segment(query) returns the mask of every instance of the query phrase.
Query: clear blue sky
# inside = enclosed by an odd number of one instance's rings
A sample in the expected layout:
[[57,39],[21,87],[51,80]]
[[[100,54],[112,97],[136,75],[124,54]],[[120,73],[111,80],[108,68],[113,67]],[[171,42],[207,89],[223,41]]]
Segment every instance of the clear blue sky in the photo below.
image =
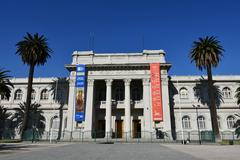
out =
[[210,35],[217,36],[225,50],[224,56],[218,68],[214,70],[214,74],[240,74],[239,54],[240,46],[240,1],[236,0],[154,0],[98,0],[94,1],[86,0],[43,0],[39,1],[29,0],[9,0],[5,1],[1,0],[0,5],[0,68],[11,70],[11,75],[15,77],[27,77],[28,73],[28,67],[22,63],[20,58],[15,54],[16,50],[15,44],[22,39],[26,32],[44,34],[48,39],[49,44],[54,52],[45,66],[36,68],[35,77],[64,76],[68,76],[68,72],[63,65],[71,63],[71,55],[74,50],[88,50],[90,35],[94,35],[94,52],[141,52],[143,48],[142,37],[144,37],[144,49],[163,49],[167,52],[166,58],[172,65],[170,72],[171,75],[181,75],[204,74],[205,72],[198,71],[192,63],[191,65],[188,55],[193,41],[203,36]]

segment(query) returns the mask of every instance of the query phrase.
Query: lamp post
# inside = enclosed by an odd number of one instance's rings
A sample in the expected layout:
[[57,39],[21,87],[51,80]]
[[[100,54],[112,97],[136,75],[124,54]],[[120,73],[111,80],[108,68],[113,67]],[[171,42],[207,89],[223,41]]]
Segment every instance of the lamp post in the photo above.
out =
[[200,105],[194,105],[192,106],[196,109],[196,113],[197,125],[198,131],[199,143],[201,146],[201,135],[199,126],[198,113],[198,108],[200,108]]

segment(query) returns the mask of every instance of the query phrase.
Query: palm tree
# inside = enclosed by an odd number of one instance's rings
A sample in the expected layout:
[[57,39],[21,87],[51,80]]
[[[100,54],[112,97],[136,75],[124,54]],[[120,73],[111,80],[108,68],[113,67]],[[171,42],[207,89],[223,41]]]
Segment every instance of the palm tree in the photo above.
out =
[[[49,89],[53,92],[51,92],[54,98],[55,102],[59,104],[59,108],[56,110],[59,110],[59,113],[57,117],[59,118],[58,134],[57,139],[59,141],[61,139],[62,133],[63,115],[64,105],[67,104],[67,98],[63,99],[64,97],[57,96],[61,94],[58,92],[63,92],[60,90],[59,83],[60,85],[67,84],[68,82],[66,78],[56,78],[58,79],[52,81],[54,82],[51,85],[51,89]],[[68,85],[64,88],[67,92],[68,90]]]
[[[194,88],[195,88],[195,95],[198,99],[199,102],[201,102],[201,104],[205,105],[210,106],[210,102],[208,98],[206,97],[205,96],[206,93],[208,96],[208,89],[207,91],[208,81],[203,77],[202,76],[196,84]],[[213,85],[213,89],[215,100],[216,107],[219,108],[220,104],[223,103],[224,103],[223,95],[218,85]]]
[[[9,71],[1,69],[0,70],[0,95],[3,96],[4,96],[8,99],[9,99],[11,91],[11,88],[13,88],[13,86],[9,79],[11,77],[6,74],[9,72]],[[3,98],[2,96],[1,98]]]
[[0,139],[2,139],[4,130],[5,130],[6,124],[7,119],[11,116],[11,113],[7,112],[7,109],[0,105]]
[[[239,138],[240,136],[240,113],[238,114],[234,115],[238,117],[238,120],[235,122],[234,127],[236,128],[235,133],[236,135],[237,133],[237,138]],[[240,105],[240,87],[238,88],[237,88],[235,97],[237,98],[237,104]]]
[[208,88],[209,106],[211,118],[212,128],[215,138],[216,141],[220,141],[219,127],[218,126],[217,119],[217,115],[215,97],[213,90],[214,80],[213,82],[212,75],[212,68],[217,67],[220,61],[223,54],[222,54],[224,50],[219,41],[214,37],[208,37],[208,36],[203,38],[199,38],[199,40],[193,42],[193,46],[190,52],[190,56],[191,62],[195,62],[196,66],[199,70],[205,69],[207,70],[208,82]]
[[33,82],[34,69],[36,65],[44,65],[47,61],[48,58],[50,58],[50,54],[52,51],[48,46],[47,40],[43,35],[39,36],[38,33],[32,35],[28,33],[27,34],[22,41],[20,41],[16,44],[17,48],[17,52],[16,52],[21,58],[24,64],[30,65],[29,66],[28,86],[27,90],[26,107],[26,109],[25,114],[23,120],[23,128],[21,134],[21,139],[23,138],[23,134],[26,129],[27,129],[28,119],[28,110],[30,106],[31,102],[32,80]]
[[238,89],[237,87],[235,98],[237,98],[237,104],[240,105],[240,86]]
[[[28,116],[29,118],[27,126],[26,124],[27,130],[30,130],[37,129],[39,135],[43,134],[43,132],[45,128],[45,119],[43,115],[43,111],[38,108],[41,106],[41,105],[37,103],[32,103],[28,109]],[[15,112],[16,111],[12,119],[13,119],[13,122],[18,129],[19,129],[19,133],[22,133],[23,127],[25,127],[23,121],[24,123],[24,118],[26,114],[26,107],[27,107],[26,103],[20,103],[19,106],[19,108],[15,108]]]

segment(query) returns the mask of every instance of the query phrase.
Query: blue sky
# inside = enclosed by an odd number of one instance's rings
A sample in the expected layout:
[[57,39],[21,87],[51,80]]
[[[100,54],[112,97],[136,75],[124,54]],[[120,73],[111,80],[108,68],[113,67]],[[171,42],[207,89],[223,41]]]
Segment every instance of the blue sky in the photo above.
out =
[[[172,65],[170,72],[171,75],[186,75],[205,74],[205,72],[198,71],[194,65],[190,63],[188,55],[193,41],[199,38],[207,35],[216,36],[221,43],[225,50],[224,55],[218,68],[213,70],[214,74],[240,74],[239,68],[240,30],[240,9],[239,11],[240,1],[236,0],[158,0],[98,0],[94,1],[88,0],[43,0],[39,1],[29,0],[10,0],[6,1],[0,1],[0,67],[11,71],[11,76],[18,77],[27,77],[28,73],[28,67],[22,63],[20,58],[15,54],[16,50],[15,44],[22,39],[26,32],[44,34],[48,39],[49,45],[54,52],[45,66],[37,67],[35,73],[35,77],[43,77],[58,76],[56,77],[68,76],[68,72],[64,67],[65,64],[71,63],[71,55],[74,50],[87,50],[92,49],[96,52],[142,52],[143,48],[148,49],[163,49],[167,52],[166,58]],[[92,34],[94,38],[94,45],[89,45],[89,40]],[[144,36],[144,48],[142,41]]]

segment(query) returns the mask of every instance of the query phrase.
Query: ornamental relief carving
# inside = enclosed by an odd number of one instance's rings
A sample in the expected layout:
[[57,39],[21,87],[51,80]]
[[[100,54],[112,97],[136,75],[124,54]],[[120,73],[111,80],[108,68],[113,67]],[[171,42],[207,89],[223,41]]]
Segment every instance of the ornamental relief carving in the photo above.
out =
[[88,79],[87,81],[89,86],[93,86],[94,82],[94,79]]
[[126,85],[130,85],[131,81],[131,79],[124,79],[125,86]]
[[89,73],[87,74],[92,75],[128,75],[141,74],[145,74],[143,75],[148,74],[150,74],[150,72],[146,70],[119,70],[117,71],[89,71]]

